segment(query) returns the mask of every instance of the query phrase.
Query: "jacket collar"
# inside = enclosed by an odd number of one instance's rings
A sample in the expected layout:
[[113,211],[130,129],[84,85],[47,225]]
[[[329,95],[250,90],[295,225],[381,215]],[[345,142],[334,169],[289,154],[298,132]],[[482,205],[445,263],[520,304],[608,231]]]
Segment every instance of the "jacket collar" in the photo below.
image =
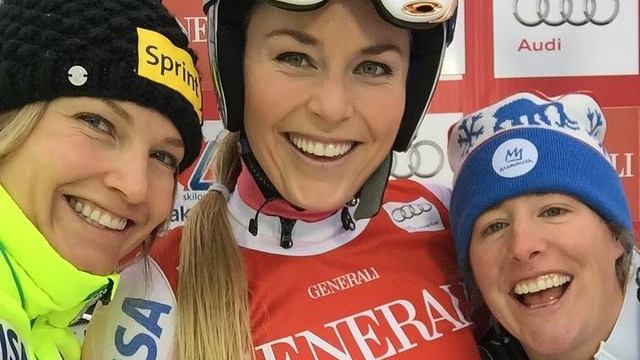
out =
[[593,359],[604,360],[612,360],[635,359],[640,351],[639,345],[640,333],[640,302],[639,284],[640,280],[640,253],[634,247],[631,268],[629,273],[623,305],[615,325],[608,339],[600,343],[600,347]]
[[[356,238],[366,227],[370,219],[359,220],[355,222],[353,231],[344,229],[341,217],[341,212],[339,211],[321,220],[307,221],[301,219],[297,220],[291,234],[294,244],[292,248],[285,249],[280,246],[281,230],[282,226],[280,216],[261,213],[257,215],[258,226],[256,236],[252,235],[248,228],[248,224],[256,215],[256,211],[243,200],[236,189],[231,195],[228,201],[227,207],[229,214],[229,218],[235,238],[240,246],[259,251],[274,254],[290,256],[308,256],[321,254],[337,248]],[[355,210],[352,206],[348,211],[352,217]]]
[[11,265],[23,308],[30,320],[39,318],[54,327],[65,328],[77,320],[87,308],[98,300],[110,301],[118,279],[118,275],[99,276],[78,270],[55,251],[44,237],[25,215],[1,185],[0,187],[0,243]]

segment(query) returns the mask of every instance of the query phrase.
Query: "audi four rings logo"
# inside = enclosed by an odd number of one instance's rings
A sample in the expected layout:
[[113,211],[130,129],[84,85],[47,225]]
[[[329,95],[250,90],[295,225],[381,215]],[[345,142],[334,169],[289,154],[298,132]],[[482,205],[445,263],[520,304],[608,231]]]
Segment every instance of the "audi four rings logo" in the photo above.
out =
[[[421,140],[412,144],[405,155],[400,153],[393,153],[393,157],[391,175],[397,178],[408,178],[415,176],[422,178],[430,178],[438,174],[441,170],[444,164],[444,153],[440,146],[435,141],[429,140]],[[431,168],[427,165],[435,161],[436,166]],[[404,161],[398,161],[403,157],[407,159]],[[430,147],[433,151],[429,151]],[[436,154],[432,154],[434,150]]]
[[[513,0],[513,13],[517,21],[523,25],[531,27],[537,26],[543,23],[552,26],[559,26],[567,23],[576,26],[581,26],[589,23],[600,26],[609,24],[616,19],[620,9],[620,0],[560,0],[556,1],[546,0],[537,0],[537,5],[534,14],[533,11],[525,13],[519,4],[520,0]],[[612,11],[603,6],[606,1],[614,3]],[[532,0],[526,0],[532,3]]]
[[400,223],[406,220],[408,220],[425,213],[429,212],[433,207],[431,204],[425,203],[419,204],[407,204],[393,210],[391,213],[392,218],[397,222]]

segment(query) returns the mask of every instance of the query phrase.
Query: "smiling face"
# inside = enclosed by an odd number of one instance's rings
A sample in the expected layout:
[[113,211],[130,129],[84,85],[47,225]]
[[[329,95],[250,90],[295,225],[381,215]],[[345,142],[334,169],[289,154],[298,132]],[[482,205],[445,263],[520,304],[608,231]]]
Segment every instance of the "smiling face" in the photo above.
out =
[[108,274],[115,270],[120,259],[149,237],[150,233],[167,218],[172,204],[176,168],[183,156],[182,140],[176,129],[167,118],[155,111],[129,102],[107,101],[90,98],[62,98],[50,103],[39,122],[24,143],[0,164],[0,182],[25,214],[59,254],[79,269],[96,274]]
[[244,67],[245,89],[245,130],[255,156],[276,188],[284,198],[293,204],[309,210],[322,211],[336,209],[352,198],[389,152],[399,127],[405,104],[405,85],[409,61],[409,32],[386,23],[379,17],[370,1],[333,0],[319,10],[303,12],[284,11],[261,2],[253,12],[248,27]]
[[623,296],[615,271],[615,261],[623,254],[623,248],[601,217],[581,202],[569,196],[557,194],[519,196],[508,200],[482,214],[477,220],[473,229],[470,251],[470,262],[478,286],[488,306],[498,321],[521,342],[531,359],[584,359],[592,357],[602,340],[606,339],[616,320],[622,304]]

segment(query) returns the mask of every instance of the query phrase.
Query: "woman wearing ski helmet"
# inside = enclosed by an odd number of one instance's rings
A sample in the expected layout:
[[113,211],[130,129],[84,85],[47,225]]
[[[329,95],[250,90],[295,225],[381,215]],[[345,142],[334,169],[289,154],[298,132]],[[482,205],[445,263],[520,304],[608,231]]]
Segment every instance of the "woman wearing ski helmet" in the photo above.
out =
[[[178,354],[181,359],[213,358],[236,358],[253,353],[260,359],[343,357],[415,359],[433,358],[470,359],[477,357],[470,324],[459,307],[459,291],[447,221],[447,193],[444,189],[408,180],[388,182],[392,150],[407,150],[432,94],[454,21],[446,21],[455,12],[456,1],[237,1],[223,0],[204,3],[209,19],[210,53],[222,119],[232,133],[218,151],[213,170],[219,183],[192,211],[183,232],[178,293]],[[229,199],[221,185],[233,191]]]
[[[351,0],[311,1],[253,1],[221,0],[204,2],[209,19],[210,54],[222,119],[230,133],[219,145],[211,168],[217,182],[190,212],[184,230],[158,243],[152,254],[177,295],[177,304],[169,303],[174,295],[145,299],[169,305],[141,319],[159,332],[151,333],[120,315],[107,332],[117,333],[118,326],[127,329],[122,341],[132,349],[136,328],[157,341],[159,359],[322,359],[326,358],[479,359],[470,321],[466,316],[448,223],[448,189],[410,180],[388,181],[392,149],[403,151],[409,146],[433,91],[453,23],[448,19],[455,11],[455,1],[414,2]],[[176,353],[162,354],[159,347],[174,343],[172,321],[177,322]],[[113,344],[112,335],[103,337]]]

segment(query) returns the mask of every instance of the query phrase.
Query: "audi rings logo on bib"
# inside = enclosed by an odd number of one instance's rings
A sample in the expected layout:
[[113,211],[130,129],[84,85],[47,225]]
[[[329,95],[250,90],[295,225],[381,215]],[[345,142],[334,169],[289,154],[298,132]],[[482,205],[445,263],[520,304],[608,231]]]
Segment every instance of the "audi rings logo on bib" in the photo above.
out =
[[440,231],[445,229],[439,212],[435,206],[424,198],[421,197],[409,203],[389,202],[384,204],[383,207],[395,225],[400,228],[410,233],[432,231]]
[[569,24],[575,26],[582,26],[588,24],[592,24],[601,26],[610,24],[617,18],[620,11],[620,0],[527,0],[523,1],[517,0],[513,0],[513,14],[516,20],[524,26],[533,27],[543,24],[551,26],[559,26],[565,24]]

